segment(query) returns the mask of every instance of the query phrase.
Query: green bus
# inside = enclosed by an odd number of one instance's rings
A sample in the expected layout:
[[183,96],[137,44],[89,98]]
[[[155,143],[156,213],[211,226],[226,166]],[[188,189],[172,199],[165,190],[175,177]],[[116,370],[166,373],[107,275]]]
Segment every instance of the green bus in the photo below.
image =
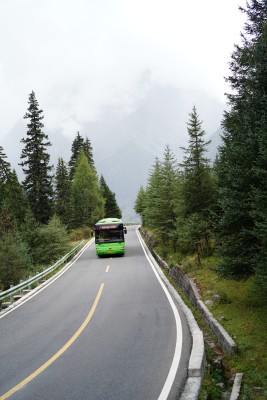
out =
[[124,236],[127,232],[126,226],[125,228],[121,219],[115,218],[105,218],[100,220],[96,223],[94,227],[95,235],[95,241],[96,253],[99,257],[109,255],[125,255],[125,243]]

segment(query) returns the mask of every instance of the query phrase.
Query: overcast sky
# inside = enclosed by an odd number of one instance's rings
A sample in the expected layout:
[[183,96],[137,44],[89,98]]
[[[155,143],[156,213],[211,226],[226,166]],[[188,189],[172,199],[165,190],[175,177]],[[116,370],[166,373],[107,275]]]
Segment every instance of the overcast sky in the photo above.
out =
[[224,80],[224,76],[228,75],[228,65],[234,44],[240,41],[240,33],[243,28],[244,16],[238,9],[238,5],[245,6],[245,0],[57,0],[0,0],[0,137],[6,134],[25,113],[28,106],[28,95],[33,90],[44,113],[45,127],[49,129],[63,129],[65,133],[74,135],[86,121],[101,117],[103,106],[111,105],[126,110],[130,107],[135,97],[140,95],[142,77],[149,75],[152,83],[171,84],[177,87],[203,89],[216,98],[222,99],[228,87]]

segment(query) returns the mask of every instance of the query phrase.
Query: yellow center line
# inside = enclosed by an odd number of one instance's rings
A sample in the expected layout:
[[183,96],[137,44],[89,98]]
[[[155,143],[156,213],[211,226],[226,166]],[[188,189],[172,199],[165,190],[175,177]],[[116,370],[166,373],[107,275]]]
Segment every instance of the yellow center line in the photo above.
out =
[[67,343],[53,356],[46,362],[40,367],[36,370],[30,375],[0,397],[0,400],[4,400],[7,399],[19,390],[28,383],[35,378],[47,368],[63,354],[77,339],[86,327],[90,321],[95,311],[101,296],[104,286],[103,282],[100,286],[92,307],[89,312],[86,318],[82,324]]
[[108,265],[105,272],[109,272],[109,265]]

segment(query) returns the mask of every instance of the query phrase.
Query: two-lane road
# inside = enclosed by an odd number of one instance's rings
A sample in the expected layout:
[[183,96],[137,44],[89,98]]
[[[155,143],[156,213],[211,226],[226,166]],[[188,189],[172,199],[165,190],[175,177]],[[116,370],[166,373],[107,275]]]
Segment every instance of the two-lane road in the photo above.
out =
[[64,274],[24,304],[0,319],[0,399],[51,400],[55,399],[90,400],[167,400],[176,399],[181,391],[186,374],[190,347],[190,337],[184,317],[164,289],[143,251],[134,227],[130,227],[126,236],[126,253],[124,257],[104,258],[98,259],[95,254],[94,244],[90,245]]

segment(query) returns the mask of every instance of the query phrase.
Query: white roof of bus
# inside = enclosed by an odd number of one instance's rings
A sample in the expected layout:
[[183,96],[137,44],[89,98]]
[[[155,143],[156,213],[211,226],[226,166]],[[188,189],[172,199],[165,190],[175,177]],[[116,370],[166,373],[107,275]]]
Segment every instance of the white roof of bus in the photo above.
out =
[[113,222],[114,223],[122,223],[122,220],[117,218],[105,218],[100,220],[96,223],[99,224],[103,224],[107,223],[108,224]]

